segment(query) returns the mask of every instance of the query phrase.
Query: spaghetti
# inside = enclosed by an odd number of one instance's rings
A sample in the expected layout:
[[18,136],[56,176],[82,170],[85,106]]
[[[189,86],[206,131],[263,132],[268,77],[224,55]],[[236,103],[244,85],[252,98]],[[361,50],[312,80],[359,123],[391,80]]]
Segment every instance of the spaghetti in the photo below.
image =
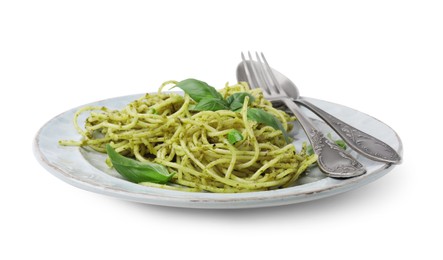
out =
[[[192,107],[196,103],[186,94],[164,93],[161,89],[170,84],[176,85],[176,81],[168,81],[161,85],[157,94],[147,94],[129,104],[121,110],[112,110],[105,107],[84,107],[78,110],[74,117],[75,128],[82,136],[82,141],[60,141],[60,145],[69,145],[88,146],[99,152],[106,152],[106,144],[110,144],[120,154],[141,161],[148,161],[164,165],[171,172],[176,172],[168,184],[158,184],[145,182],[139,183],[148,186],[190,191],[224,192],[228,193],[270,190],[291,186],[308,167],[316,161],[316,155],[307,155],[305,144],[298,153],[294,145],[286,142],[282,132],[266,125],[249,120],[247,116],[248,97],[238,111],[223,110],[213,111],[193,111]],[[275,116],[282,124],[285,130],[289,130],[292,126],[289,122],[296,119],[280,110],[273,108],[270,102],[264,99],[262,92],[258,89],[250,90],[246,83],[239,83],[231,86],[227,85],[219,92],[225,98],[237,92],[247,92],[255,99],[249,106],[253,108],[259,108]],[[232,144],[226,137],[232,129],[242,134],[243,139]],[[90,113],[83,128],[78,123],[78,116],[86,111]]]

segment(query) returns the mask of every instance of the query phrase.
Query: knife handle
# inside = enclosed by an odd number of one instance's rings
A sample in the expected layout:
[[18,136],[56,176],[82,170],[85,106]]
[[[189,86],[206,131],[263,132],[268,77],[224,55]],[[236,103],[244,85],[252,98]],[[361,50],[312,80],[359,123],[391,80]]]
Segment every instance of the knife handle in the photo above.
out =
[[397,164],[401,162],[401,158],[395,150],[387,144],[380,140],[352,126],[333,116],[304,99],[300,98],[293,101],[300,104],[301,104],[313,112],[326,122],[347,144],[357,152],[373,160],[383,162]]

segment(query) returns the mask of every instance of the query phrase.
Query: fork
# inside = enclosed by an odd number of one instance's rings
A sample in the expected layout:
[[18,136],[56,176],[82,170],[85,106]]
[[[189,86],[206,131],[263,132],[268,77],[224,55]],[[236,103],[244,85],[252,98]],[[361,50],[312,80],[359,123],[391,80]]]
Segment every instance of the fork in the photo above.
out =
[[245,55],[241,52],[242,61],[245,71],[246,77],[251,88],[261,88],[265,98],[270,101],[278,101],[283,102],[286,107],[291,110],[298,120],[306,134],[310,142],[315,153],[318,157],[317,162],[320,170],[330,177],[337,178],[346,178],[355,177],[364,174],[366,171],[361,163],[333,142],[326,138],[322,132],[318,130],[314,124],[288,96],[279,84],[274,75],[263,53],[260,55],[256,51],[256,60],[255,62],[250,52],[248,52],[248,56],[249,60],[246,60]]

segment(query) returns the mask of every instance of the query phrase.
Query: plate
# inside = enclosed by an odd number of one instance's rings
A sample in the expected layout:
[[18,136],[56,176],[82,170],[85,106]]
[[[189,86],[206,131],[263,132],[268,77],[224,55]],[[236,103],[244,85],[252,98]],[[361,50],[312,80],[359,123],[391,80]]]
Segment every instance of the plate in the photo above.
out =
[[[395,165],[372,161],[352,151],[350,152],[366,167],[367,173],[358,177],[347,179],[335,179],[324,176],[317,167],[311,168],[307,174],[300,178],[296,186],[277,190],[242,193],[223,194],[203,192],[187,192],[148,187],[132,183],[122,179],[118,173],[106,166],[105,161],[106,155],[84,148],[60,146],[57,142],[62,139],[67,140],[80,140],[81,136],[76,131],[72,122],[74,114],[79,108],[74,108],[55,117],[46,123],[39,131],[34,140],[34,154],[43,167],[60,179],[76,187],[90,191],[126,200],[157,205],[192,208],[249,208],[285,205],[319,199],[342,193],[365,185],[381,177],[393,169]],[[366,114],[345,106],[316,99],[308,98],[306,99],[326,111],[352,125],[376,137],[390,145],[401,155],[402,151],[402,143],[396,132],[387,125],[376,119]],[[143,94],[113,98],[85,105],[104,106],[115,109],[120,109]],[[307,142],[307,137],[296,123],[293,133],[296,147],[300,147],[301,143]],[[324,133],[334,133],[332,129],[310,112],[304,109],[306,113]]]

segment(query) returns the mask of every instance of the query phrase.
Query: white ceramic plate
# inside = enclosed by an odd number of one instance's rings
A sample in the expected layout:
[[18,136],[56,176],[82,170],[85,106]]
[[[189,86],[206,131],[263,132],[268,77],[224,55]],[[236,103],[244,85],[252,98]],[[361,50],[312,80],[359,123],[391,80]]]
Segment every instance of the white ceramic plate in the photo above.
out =
[[[107,156],[86,148],[72,147],[66,147],[58,145],[58,140],[79,140],[80,136],[73,127],[72,118],[78,108],[74,108],[57,116],[45,124],[36,135],[34,143],[35,156],[46,169],[60,179],[79,188],[127,200],[150,204],[179,207],[200,208],[250,208],[283,205],[302,202],[327,197],[360,187],[379,178],[393,169],[393,165],[372,161],[355,153],[351,152],[367,169],[367,173],[355,178],[339,180],[326,177],[315,167],[311,169],[307,175],[302,177],[296,186],[278,190],[245,193],[223,194],[200,192],[186,192],[147,187],[129,182],[123,179],[114,170],[107,167],[104,161]],[[389,144],[401,155],[403,150],[400,138],[389,126],[370,116],[350,108],[329,102],[313,99],[308,100],[333,115]],[[142,95],[131,95],[97,102],[87,105],[104,106],[117,109],[123,107],[128,103]],[[309,116],[315,120],[315,124],[326,133],[333,131],[313,114],[305,110]],[[298,148],[307,138],[302,131],[296,130],[294,134],[296,140],[294,143]]]

